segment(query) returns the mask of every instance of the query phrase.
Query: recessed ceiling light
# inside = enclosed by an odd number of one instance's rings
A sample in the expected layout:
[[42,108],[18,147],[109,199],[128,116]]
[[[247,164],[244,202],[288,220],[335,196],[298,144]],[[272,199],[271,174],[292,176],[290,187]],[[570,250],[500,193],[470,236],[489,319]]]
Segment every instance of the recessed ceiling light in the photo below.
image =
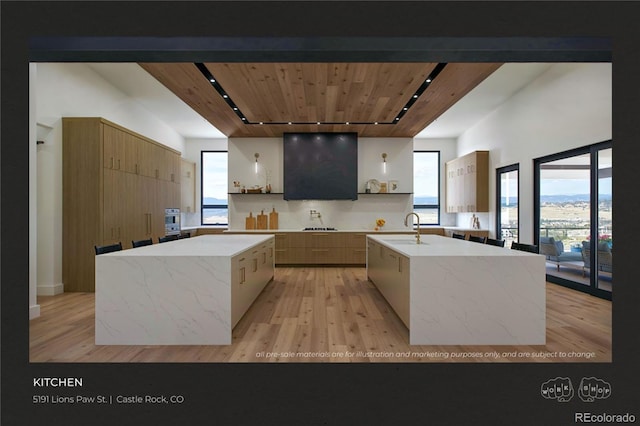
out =
[[265,124],[261,121],[261,122],[258,123],[261,125]]
[[396,121],[400,119],[401,118],[397,117],[395,119]]
[[293,122],[288,122],[289,125],[293,124],[291,123]]
[[225,94],[224,93],[223,98],[227,99],[225,98],[228,98],[228,95]]
[[244,117],[242,117],[243,122],[245,120],[247,119]]
[[414,97],[412,98],[418,98],[418,95],[416,94],[412,96]]
[[236,107],[234,107],[233,110],[236,111],[239,109]]
[[374,121],[374,125],[378,125],[378,124],[377,120],[375,123]]
[[210,82],[214,83],[215,81],[216,80],[212,78],[211,77]]
[[318,125],[320,125],[322,123],[318,121],[317,124]]
[[432,82],[431,81],[431,79],[429,78],[425,81],[428,83]]
[[349,124],[348,120],[347,122],[345,122],[346,125],[350,125]]
[[404,107],[403,110],[405,110],[405,111],[409,109],[406,107]]

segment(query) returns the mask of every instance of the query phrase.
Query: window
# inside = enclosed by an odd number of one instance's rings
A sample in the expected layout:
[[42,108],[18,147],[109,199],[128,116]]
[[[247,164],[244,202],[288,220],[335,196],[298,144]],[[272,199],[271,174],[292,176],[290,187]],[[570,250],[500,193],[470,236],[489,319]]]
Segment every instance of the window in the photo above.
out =
[[499,239],[505,240],[505,246],[510,247],[512,242],[518,242],[519,228],[519,203],[518,199],[519,191],[519,163],[512,165],[496,169],[497,174],[496,197],[497,206],[496,207],[496,234]]
[[440,203],[439,204],[440,190],[440,151],[414,151],[414,167],[413,171],[414,177],[414,211],[420,216],[420,225],[438,225],[439,221]]
[[201,204],[202,208],[201,215],[201,221],[202,225],[228,225],[228,175],[227,171],[228,165],[228,155],[227,151],[201,151],[201,158],[202,171],[201,182]]

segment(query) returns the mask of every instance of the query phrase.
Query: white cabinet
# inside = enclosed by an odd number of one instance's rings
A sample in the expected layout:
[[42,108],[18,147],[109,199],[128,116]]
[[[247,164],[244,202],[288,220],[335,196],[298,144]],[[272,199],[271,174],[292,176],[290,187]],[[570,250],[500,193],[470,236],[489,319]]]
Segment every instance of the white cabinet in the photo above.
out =
[[367,271],[368,277],[374,284],[385,298],[405,325],[409,328],[410,283],[409,285],[409,270],[410,262],[409,258],[383,245],[368,239],[367,248]]
[[231,297],[231,313],[232,327],[234,327],[246,312],[268,283],[274,277],[274,238],[269,240],[237,255],[232,258],[231,263],[232,272],[231,277],[232,286]]
[[446,163],[445,167],[446,187],[446,199],[445,203],[447,213],[476,212],[489,212],[488,197],[488,151],[476,151],[461,157],[457,158]]

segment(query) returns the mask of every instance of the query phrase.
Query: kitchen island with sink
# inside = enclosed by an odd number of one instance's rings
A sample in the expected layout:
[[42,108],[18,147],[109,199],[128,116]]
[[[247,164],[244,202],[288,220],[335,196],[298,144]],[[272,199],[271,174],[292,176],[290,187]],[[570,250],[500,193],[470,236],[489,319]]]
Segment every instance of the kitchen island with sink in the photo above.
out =
[[408,328],[411,345],[544,345],[546,340],[545,265],[544,256],[435,235],[422,235],[420,245],[412,235],[367,235],[367,274]]
[[105,254],[96,256],[95,327],[95,343],[99,345],[225,345],[232,343],[232,329],[274,275],[274,235],[204,235],[195,237]]

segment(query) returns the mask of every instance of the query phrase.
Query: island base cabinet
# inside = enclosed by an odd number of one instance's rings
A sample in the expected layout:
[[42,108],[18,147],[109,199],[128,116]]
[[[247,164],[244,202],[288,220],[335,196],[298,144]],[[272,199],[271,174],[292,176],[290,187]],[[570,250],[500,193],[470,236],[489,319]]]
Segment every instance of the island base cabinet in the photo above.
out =
[[410,345],[544,345],[546,341],[546,304],[545,257],[540,255],[434,235],[425,235],[418,246],[411,237],[398,235],[390,236],[367,236],[367,272],[369,278],[408,328]]
[[409,258],[397,252],[375,242],[369,241],[367,246],[368,252],[367,274],[369,278],[391,306],[403,323],[408,327],[410,323],[409,306],[410,287],[409,278],[410,263]]
[[273,239],[267,242],[233,257],[231,263],[232,272],[231,307],[231,312],[232,328],[236,325],[262,291],[274,276],[274,254]]
[[246,236],[205,235],[94,256],[96,268],[95,323],[95,345],[228,345],[232,343],[232,330],[272,278],[274,270],[273,236]]

